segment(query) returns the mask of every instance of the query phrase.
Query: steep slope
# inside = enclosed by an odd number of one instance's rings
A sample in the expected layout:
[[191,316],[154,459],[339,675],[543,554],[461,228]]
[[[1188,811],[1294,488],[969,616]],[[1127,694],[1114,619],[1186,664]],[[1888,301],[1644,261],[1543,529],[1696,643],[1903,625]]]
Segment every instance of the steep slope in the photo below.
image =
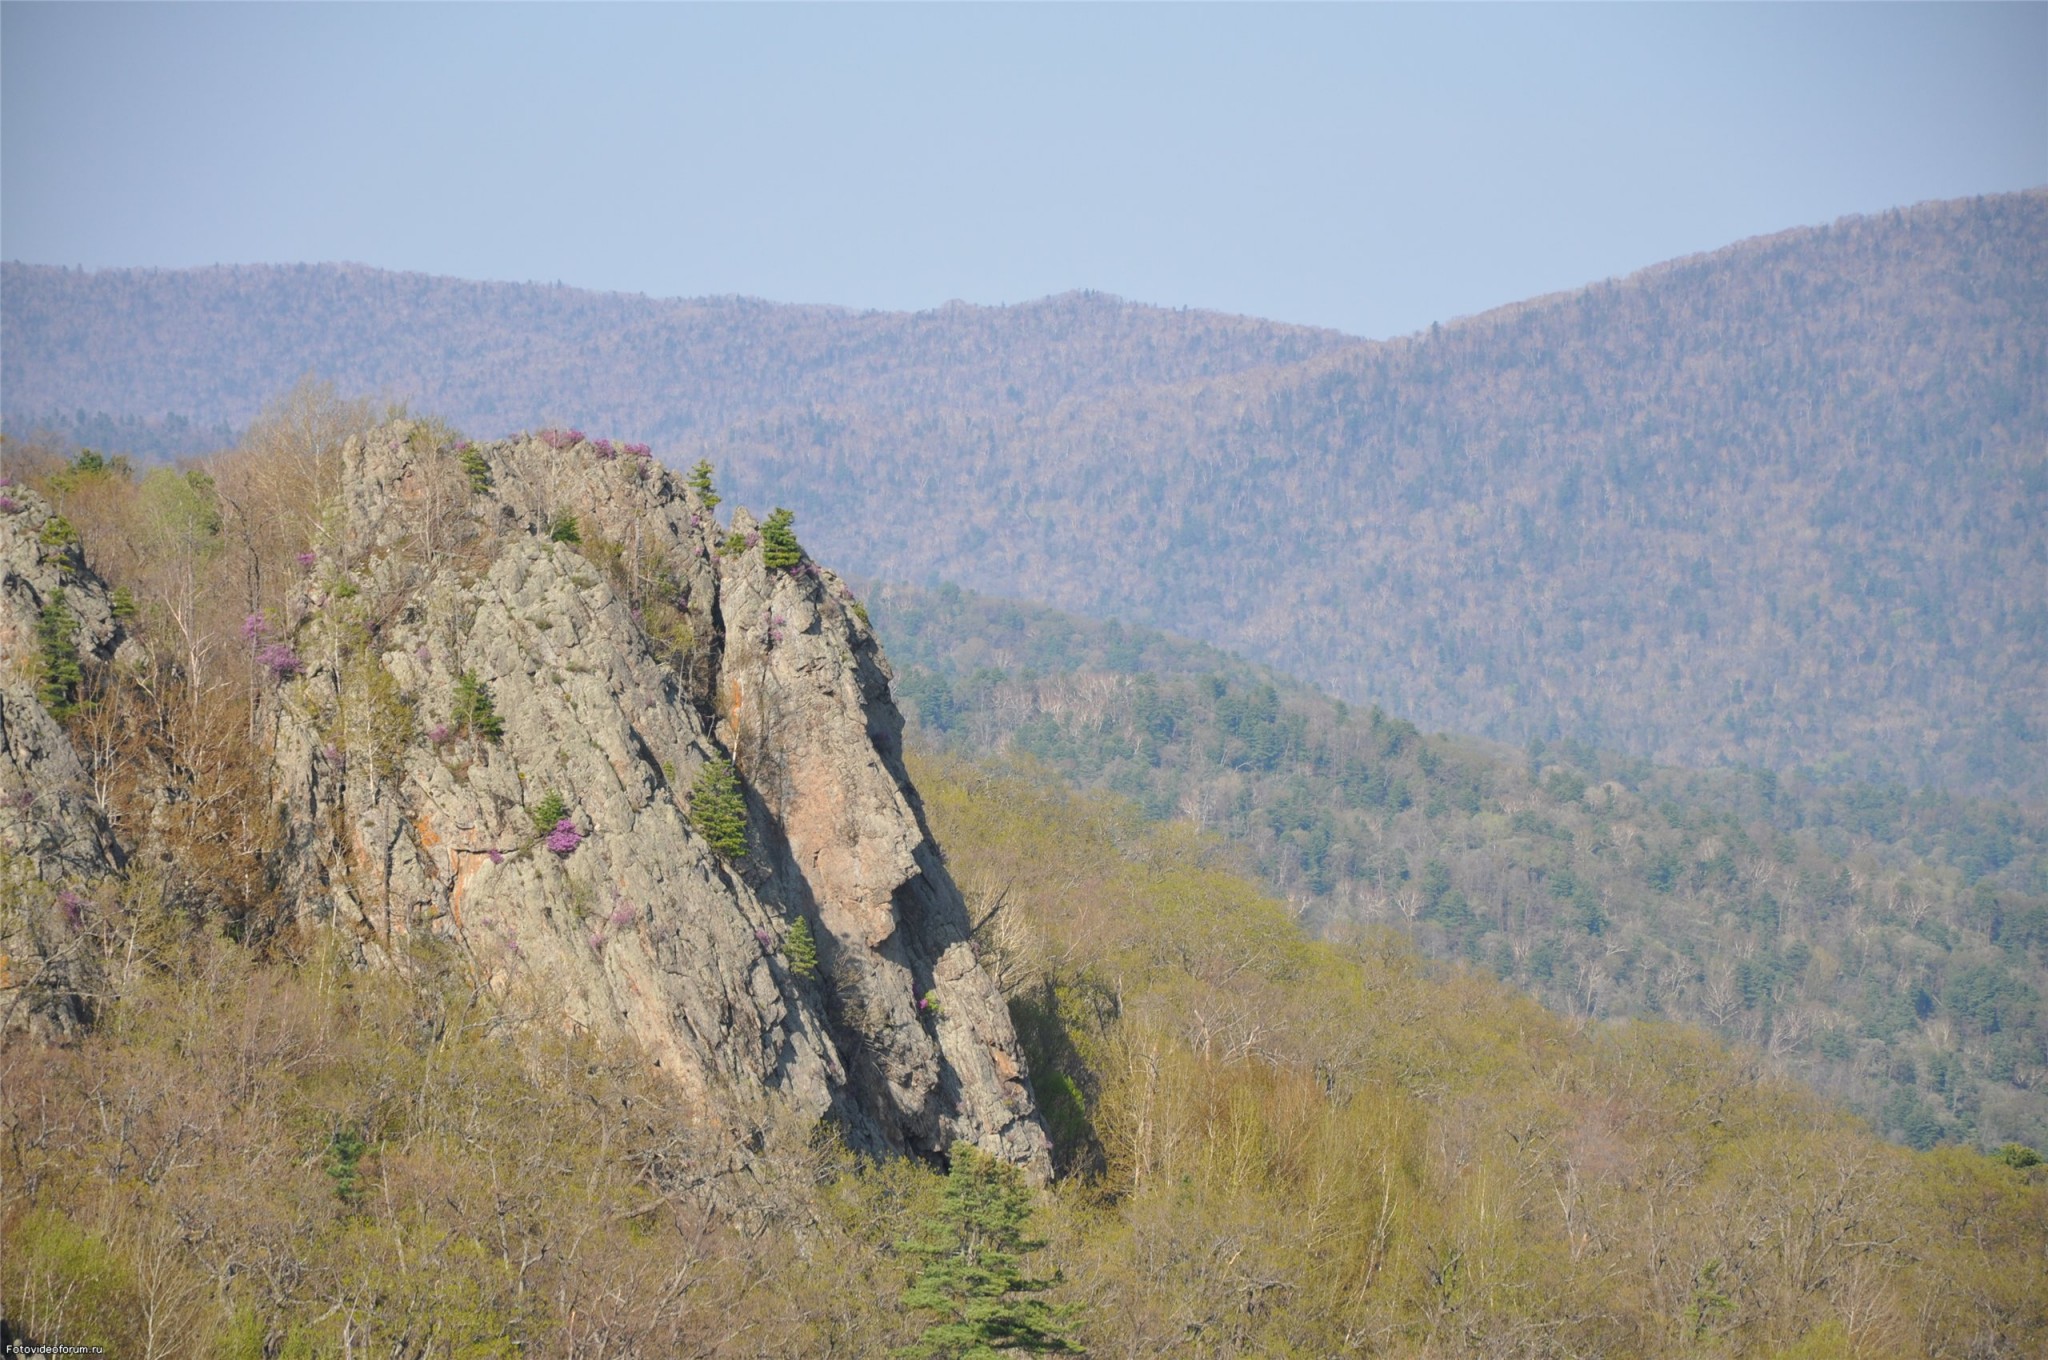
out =
[[960,409],[902,422],[864,411],[808,441],[779,421],[688,445],[799,510],[862,526],[858,539],[819,537],[848,568],[890,580],[938,580],[1153,625],[1224,645],[1425,724],[1513,741],[1573,736],[1670,763],[1843,764],[1953,789],[2048,794],[2048,192],[1925,206],[1759,240],[1612,283],[1507,309],[1394,344],[1339,352],[1297,366],[1079,402],[1022,422]]
[[[856,1147],[937,1154],[962,1138],[1044,1176],[1049,1164],[1007,1014],[972,956],[963,904],[927,834],[897,753],[885,663],[835,578],[806,561],[772,568],[744,511],[726,537],[703,502],[647,459],[568,432],[456,449],[430,426],[402,423],[352,440],[343,456],[341,523],[307,567],[287,620],[251,619],[258,659],[278,680],[275,751],[289,832],[281,855],[299,911],[354,933],[365,956],[399,955],[408,936],[444,938],[467,954],[490,983],[601,1037],[631,1036],[716,1117],[747,1125],[765,1092],[816,1118],[833,1111]],[[745,784],[745,843],[717,850],[704,831],[705,770],[731,758]],[[800,921],[818,940],[817,977],[785,945]]]
[[482,283],[346,265],[243,266],[208,269],[75,271],[10,263],[0,266],[0,382],[10,434],[46,425],[84,443],[107,437],[149,440],[168,453],[211,450],[223,423],[239,429],[303,374],[313,373],[346,391],[403,400],[485,435],[566,415],[668,443],[780,412],[808,429],[814,412],[852,406],[912,418],[922,411],[1043,411],[1059,400],[1286,363],[1360,343],[1335,333],[1255,319],[1143,306],[1098,293],[1074,293],[1013,307],[949,306],[916,314],[870,313],[733,298],[674,300],[535,285]]
[[82,767],[64,730],[45,704],[62,711],[72,699],[83,663],[111,660],[122,638],[110,594],[82,560],[75,533],[39,494],[0,484],[0,1033],[20,1027],[43,1035],[73,1033],[89,1022],[103,990],[97,954],[85,931],[87,914],[98,909],[122,863],[120,850],[94,805]]
[[2048,1144],[2048,819],[2013,806],[1876,784],[1664,768],[1571,741],[1516,749],[1429,735],[1376,709],[1357,713],[1292,679],[1201,644],[962,592],[889,586],[871,590],[866,603],[899,668],[895,692],[914,718],[913,745],[983,760],[1002,758],[1131,798],[1152,818],[1181,820],[1222,836],[1305,921],[1340,935],[1364,925],[1394,927],[1430,956],[1485,968],[1569,1016],[1682,1019],[1763,1051],[1769,1063],[1864,1114],[1886,1135],[1923,1147],[1938,1141]]

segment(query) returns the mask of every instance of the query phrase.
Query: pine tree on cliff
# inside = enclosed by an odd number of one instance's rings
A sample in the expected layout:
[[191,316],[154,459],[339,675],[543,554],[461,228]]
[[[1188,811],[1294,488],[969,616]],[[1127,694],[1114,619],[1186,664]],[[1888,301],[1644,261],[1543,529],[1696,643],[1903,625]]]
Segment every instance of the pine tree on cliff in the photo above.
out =
[[765,565],[771,570],[795,567],[802,562],[802,550],[792,531],[794,512],[778,507],[762,525],[760,530]]
[[732,763],[724,760],[712,760],[705,765],[693,783],[690,798],[690,816],[692,824],[721,858],[729,861],[743,858],[747,851],[745,804]]
[[713,466],[708,460],[700,459],[692,469],[687,479],[687,485],[695,491],[707,510],[715,509],[722,499],[713,490]]

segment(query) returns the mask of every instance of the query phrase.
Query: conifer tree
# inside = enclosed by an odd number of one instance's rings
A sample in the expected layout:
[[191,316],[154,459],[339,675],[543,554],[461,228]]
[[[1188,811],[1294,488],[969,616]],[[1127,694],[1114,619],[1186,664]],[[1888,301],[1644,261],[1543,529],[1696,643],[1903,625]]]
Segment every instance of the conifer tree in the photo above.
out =
[[693,468],[687,478],[687,485],[696,492],[707,510],[714,509],[720,503],[722,498],[716,494],[713,488],[713,466],[708,460],[700,459]]
[[791,971],[795,976],[808,979],[816,975],[818,967],[818,958],[815,938],[806,918],[799,916],[784,939],[782,949]]
[[458,731],[494,743],[498,742],[503,734],[503,720],[496,714],[492,696],[486,684],[479,679],[473,671],[466,671],[457,679],[454,689],[453,720]]
[[764,564],[770,569],[787,569],[798,565],[802,560],[802,551],[792,531],[794,516],[792,511],[778,507],[761,526],[761,539],[763,546]]
[[75,638],[78,620],[69,608],[63,588],[52,591],[49,601],[39,613],[36,632],[39,655],[37,668],[38,698],[53,717],[64,719],[76,709],[75,694],[84,677]]
[[1080,1353],[1066,1335],[1058,1312],[1043,1300],[1027,1296],[1049,1288],[1049,1282],[1024,1275],[1019,1259],[1044,1244],[1027,1236],[1031,1208],[1030,1193],[1017,1169],[962,1142],[953,1144],[940,1214],[924,1222],[918,1236],[898,1244],[898,1250],[921,1260],[924,1266],[900,1298],[904,1307],[937,1315],[915,1342],[897,1353],[909,1360],[999,1360],[1008,1353]]
[[725,760],[712,760],[705,765],[694,781],[690,797],[690,813],[692,824],[721,858],[730,861],[743,858],[747,850],[745,804],[732,763]]

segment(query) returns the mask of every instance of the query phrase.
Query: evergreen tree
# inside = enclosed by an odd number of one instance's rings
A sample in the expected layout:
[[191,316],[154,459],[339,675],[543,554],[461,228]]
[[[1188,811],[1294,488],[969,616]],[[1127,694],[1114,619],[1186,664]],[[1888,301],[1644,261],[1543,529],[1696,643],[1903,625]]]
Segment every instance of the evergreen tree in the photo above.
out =
[[765,565],[771,569],[786,569],[799,565],[802,559],[802,551],[792,531],[794,513],[779,506],[761,526],[761,539],[763,544]]
[[1024,1276],[1019,1259],[1044,1244],[1027,1236],[1032,1200],[1018,1170],[962,1142],[953,1144],[940,1214],[922,1224],[919,1236],[899,1243],[897,1249],[924,1262],[922,1270],[900,1298],[904,1307],[937,1315],[914,1343],[897,1353],[909,1360],[1000,1360],[1007,1352],[1080,1353],[1066,1336],[1058,1313],[1046,1301],[1025,1296],[1044,1291],[1050,1282]]
[[578,523],[575,517],[565,513],[556,517],[552,524],[549,537],[554,542],[576,545],[582,542]]
[[453,717],[455,726],[459,732],[494,743],[502,739],[503,721],[495,712],[493,699],[487,686],[471,671],[465,671],[456,681],[454,692]]
[[690,815],[693,826],[722,858],[729,861],[743,858],[747,852],[745,800],[739,788],[735,769],[729,761],[715,759],[704,766],[694,782],[690,797]]
[[707,510],[715,509],[722,499],[713,489],[713,467],[709,461],[700,459],[693,468],[687,478],[687,485],[696,492]]
[[799,916],[784,939],[782,948],[791,972],[798,977],[808,979],[817,975],[818,959],[815,937],[805,918]]
[[479,494],[489,491],[493,484],[493,476],[488,463],[479,449],[472,444],[464,443],[459,452],[460,463],[468,479],[473,492]]
[[557,791],[550,791],[531,813],[537,836],[544,836],[554,829],[570,813],[565,798]]
[[36,631],[38,650],[38,698],[51,715],[60,719],[68,717],[76,709],[75,694],[84,677],[75,638],[78,620],[69,608],[63,588],[57,588],[39,614]]

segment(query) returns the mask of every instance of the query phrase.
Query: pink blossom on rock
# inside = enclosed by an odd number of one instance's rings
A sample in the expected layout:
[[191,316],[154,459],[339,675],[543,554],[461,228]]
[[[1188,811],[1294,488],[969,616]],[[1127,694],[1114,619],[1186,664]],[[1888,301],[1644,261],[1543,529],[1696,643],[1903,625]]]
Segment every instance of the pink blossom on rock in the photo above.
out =
[[566,857],[576,849],[584,838],[577,829],[572,819],[565,817],[556,823],[554,827],[547,835],[545,841],[546,848],[557,855]]
[[492,864],[499,865],[503,863],[505,858],[502,852],[495,848],[490,848],[485,851],[486,856]]
[[610,925],[616,928],[622,928],[632,925],[637,918],[637,910],[631,903],[621,903],[611,914],[609,918]]
[[631,456],[639,458],[647,458],[651,456],[651,447],[645,443],[633,442],[622,445],[622,451]]
[[71,930],[76,931],[82,927],[85,902],[79,895],[68,889],[59,892],[57,902],[66,924]]
[[268,670],[276,681],[282,681],[297,675],[303,670],[303,663],[297,654],[287,644],[273,643],[259,651],[256,658],[257,662]]
[[590,442],[597,458],[607,461],[615,459],[617,455],[611,440],[600,438]]
[[454,737],[454,731],[448,724],[437,724],[428,733],[431,743],[437,747],[445,745]]
[[311,550],[298,553],[296,559],[301,568],[311,568],[317,561],[317,554]]
[[22,504],[10,496],[0,495],[0,513],[11,514],[19,513],[23,508]]

